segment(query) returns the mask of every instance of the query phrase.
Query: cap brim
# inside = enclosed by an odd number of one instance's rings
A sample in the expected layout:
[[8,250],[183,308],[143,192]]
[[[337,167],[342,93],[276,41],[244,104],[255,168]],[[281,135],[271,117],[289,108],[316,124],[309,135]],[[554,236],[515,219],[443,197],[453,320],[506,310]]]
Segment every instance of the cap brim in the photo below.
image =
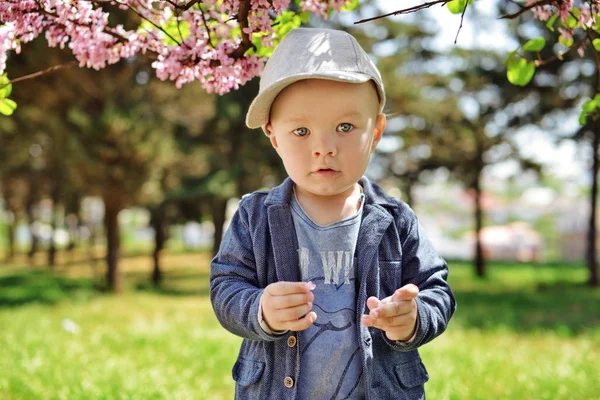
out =
[[[283,89],[295,82],[307,79],[320,79],[337,81],[341,82],[358,83],[362,83],[367,82],[373,78],[369,75],[357,72],[348,72],[342,71],[340,72],[330,72],[317,74],[313,73],[296,75],[282,79],[274,83],[265,90],[258,94],[249,107],[246,117],[246,124],[249,128],[254,129],[261,127],[264,129],[269,120],[269,115],[272,104],[275,99]],[[378,92],[382,89],[376,84]],[[383,92],[378,94],[383,97]]]

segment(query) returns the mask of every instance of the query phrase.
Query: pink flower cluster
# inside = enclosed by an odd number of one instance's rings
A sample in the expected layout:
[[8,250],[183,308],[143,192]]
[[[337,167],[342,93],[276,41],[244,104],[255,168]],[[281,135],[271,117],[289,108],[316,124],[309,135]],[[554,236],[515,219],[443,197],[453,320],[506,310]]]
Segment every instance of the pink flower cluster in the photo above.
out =
[[[556,13],[557,13],[563,23],[567,22],[570,16],[577,18],[577,23],[573,28],[563,27],[559,27],[558,30],[562,39],[570,42],[573,38],[573,31],[579,27],[586,29],[593,27],[597,20],[600,9],[600,0],[580,1],[577,14],[573,12],[576,7],[574,0],[553,0],[549,3],[535,6],[542,1],[538,0],[527,0],[527,6],[533,6],[534,17],[542,21],[546,21]],[[583,42],[577,49],[579,55],[583,57],[587,43]]]
[[349,2],[346,0],[331,0],[327,1],[313,0],[303,0],[300,4],[301,8],[306,11],[322,16],[324,19],[328,19],[328,13],[329,7],[337,11],[341,11],[339,10]]
[[[264,46],[270,46],[273,38],[272,17],[280,14],[288,8],[291,0],[202,0],[186,10],[182,8],[192,0],[115,0],[111,1],[55,0],[1,0],[0,5],[0,75],[5,71],[8,51],[20,52],[21,44],[29,42],[44,33],[50,47],[69,48],[82,67],[99,69],[140,53],[147,53],[155,59],[152,65],[159,79],[175,81],[177,86],[198,80],[208,92],[223,94],[242,85],[259,74],[265,60],[254,55],[232,56],[243,40],[236,17],[242,5],[248,9],[247,27],[243,29],[244,34],[261,33]],[[127,30],[121,25],[113,26],[109,24],[110,5],[135,13],[147,21],[136,30]],[[351,0],[304,0],[301,4],[301,9],[326,17],[329,8],[338,10]],[[172,21],[186,22],[189,26],[185,34],[166,30],[165,26]]]

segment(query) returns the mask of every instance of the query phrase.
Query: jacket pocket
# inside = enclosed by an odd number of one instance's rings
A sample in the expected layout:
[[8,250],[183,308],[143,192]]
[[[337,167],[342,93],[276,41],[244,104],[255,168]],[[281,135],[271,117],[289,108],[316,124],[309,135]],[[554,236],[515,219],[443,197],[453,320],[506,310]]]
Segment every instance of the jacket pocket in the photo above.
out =
[[395,366],[394,369],[396,377],[401,387],[407,389],[423,385],[429,380],[429,376],[420,358],[417,358]]
[[380,277],[379,276],[380,287],[383,292],[386,296],[393,294],[395,290],[400,288],[401,284],[402,276],[401,261],[390,261],[378,260],[379,267],[379,271]]
[[232,376],[239,386],[248,386],[258,382],[263,373],[265,363],[260,361],[255,361],[242,358],[238,358],[232,370]]

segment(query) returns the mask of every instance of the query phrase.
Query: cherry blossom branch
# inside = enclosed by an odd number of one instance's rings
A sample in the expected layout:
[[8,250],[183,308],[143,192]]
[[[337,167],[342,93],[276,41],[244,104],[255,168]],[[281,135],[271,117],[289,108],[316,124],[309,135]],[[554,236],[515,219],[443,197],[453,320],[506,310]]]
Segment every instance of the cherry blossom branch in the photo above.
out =
[[213,43],[212,44],[211,31],[208,26],[205,16],[204,11],[201,6],[197,7],[199,8],[204,26],[206,30],[208,41],[209,45],[214,49],[215,47]]
[[193,0],[186,4],[182,6],[171,0],[166,0],[167,3],[172,5],[175,8],[182,11],[186,11],[193,7],[195,4],[200,3],[200,0]]
[[353,24],[359,24],[376,20],[384,18],[401,14],[407,14],[416,12],[424,9],[429,8],[435,5],[440,4],[443,6],[452,0],[436,0],[436,1],[425,3],[405,9],[398,10],[390,13],[378,16],[357,21]]
[[560,59],[565,55],[575,48],[577,48],[581,46],[584,42],[588,40],[587,37],[585,37],[577,43],[567,48],[567,50],[563,53],[558,54],[551,57],[545,60],[538,58],[535,63],[536,63],[536,67],[543,66],[551,63],[558,59]]
[[[596,51],[595,52],[596,67],[597,77],[597,87],[596,92],[600,94],[600,52]],[[586,30],[586,40],[588,40],[592,45],[593,47],[593,38],[592,38],[590,30]]]
[[517,12],[510,14],[505,15],[500,17],[499,19],[514,19],[520,15],[534,8],[554,3],[557,0],[541,0],[539,1],[534,3],[526,6],[522,6],[518,4],[517,4],[520,8],[521,9]]
[[148,21],[150,23],[155,27],[161,31],[178,45],[181,46],[181,43],[176,39],[172,36],[165,30],[154,22],[146,17],[134,7],[127,3],[123,4],[126,6],[141,18],[144,20]]
[[76,61],[73,61],[68,63],[54,66],[47,68],[47,69],[23,76],[10,80],[4,85],[0,86],[0,89],[10,84],[12,84],[29,79],[32,79],[43,75],[48,73],[62,69],[70,68],[78,64]]
[[250,8],[250,0],[241,0],[239,4],[239,9],[237,19],[239,25],[241,29],[242,42],[240,43],[239,47],[230,54],[230,57],[236,60],[242,58],[244,54],[247,50],[251,48],[255,48],[250,39],[250,35],[245,32],[245,28],[248,28],[248,16]]
[[454,43],[455,44],[457,43],[458,37],[463,25],[464,16],[469,3],[470,2],[466,1],[465,6],[462,12],[461,17],[460,25],[455,38]]

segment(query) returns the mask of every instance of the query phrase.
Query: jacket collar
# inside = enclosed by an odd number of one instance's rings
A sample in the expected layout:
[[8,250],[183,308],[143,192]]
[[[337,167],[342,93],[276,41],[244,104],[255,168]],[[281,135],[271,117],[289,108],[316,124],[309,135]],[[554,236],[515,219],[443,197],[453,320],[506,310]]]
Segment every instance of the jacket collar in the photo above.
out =
[[[359,183],[363,188],[365,196],[365,205],[381,205],[385,207],[396,207],[398,206],[396,201],[385,193],[381,188],[373,183],[367,178],[363,176],[359,181]],[[270,191],[265,201],[265,205],[286,204],[291,204],[293,193],[294,182],[289,177],[284,180],[284,182]]]

